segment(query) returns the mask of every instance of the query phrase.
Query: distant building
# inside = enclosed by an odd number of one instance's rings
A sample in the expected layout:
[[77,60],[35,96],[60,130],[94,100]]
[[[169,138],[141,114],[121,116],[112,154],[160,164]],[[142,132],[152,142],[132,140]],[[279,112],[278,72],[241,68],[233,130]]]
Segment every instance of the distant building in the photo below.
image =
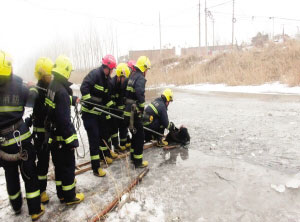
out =
[[129,51],[129,59],[137,60],[139,56],[147,56],[150,60],[153,63],[157,62],[162,59],[172,58],[176,56],[175,51],[175,47],[171,48],[173,49],[166,49],[158,50],[160,49],[152,50],[143,50]]

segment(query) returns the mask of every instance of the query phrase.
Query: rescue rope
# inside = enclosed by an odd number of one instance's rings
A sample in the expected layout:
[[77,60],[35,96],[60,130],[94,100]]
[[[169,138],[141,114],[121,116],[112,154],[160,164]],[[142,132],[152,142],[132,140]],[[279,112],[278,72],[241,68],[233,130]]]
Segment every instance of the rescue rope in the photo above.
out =
[[85,152],[85,146],[83,141],[82,136],[80,131],[81,123],[80,113],[78,107],[78,103],[76,103],[74,107],[75,116],[73,117],[72,118],[73,124],[78,132],[82,145],[83,149],[83,155],[80,155],[77,148],[76,150],[75,148],[76,152],[77,157],[82,159],[85,158],[86,153]]

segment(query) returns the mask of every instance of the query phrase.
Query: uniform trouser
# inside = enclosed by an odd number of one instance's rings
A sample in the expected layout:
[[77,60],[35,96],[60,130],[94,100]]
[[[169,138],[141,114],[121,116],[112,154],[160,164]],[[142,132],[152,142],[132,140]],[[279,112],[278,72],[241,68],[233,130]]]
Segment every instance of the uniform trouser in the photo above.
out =
[[99,145],[100,152],[100,159],[103,160],[104,160],[105,155],[106,156],[111,158],[111,155],[109,149],[111,147],[107,147],[109,146],[108,140],[109,142],[110,134],[110,128],[111,118],[113,118],[109,116],[109,118],[103,114],[99,117],[100,121],[100,128],[99,126],[100,132],[100,147]]
[[34,139],[34,147],[37,153],[37,159],[38,157],[37,166],[37,172],[40,190],[41,193],[45,191],[47,186],[47,177],[49,165],[50,149],[47,145],[42,146],[45,142],[45,133],[35,133],[33,137]]
[[111,129],[111,135],[110,140],[111,138],[111,143],[115,148],[118,147],[119,143],[119,138],[118,134],[119,128],[119,123],[118,125],[119,120],[113,117],[108,121],[110,121]]
[[76,186],[75,179],[75,153],[74,149],[72,150],[64,146],[63,143],[55,142],[51,145],[51,150],[52,158],[55,168],[55,177],[57,193],[58,198],[60,199],[64,198],[65,202],[71,201],[75,196],[75,190]]
[[[27,203],[30,215],[39,213],[41,211],[40,204],[40,193],[35,162],[36,153],[31,143],[31,137],[22,141],[22,148],[27,151],[28,155],[28,160],[25,161],[9,162],[0,159],[0,165],[4,167],[6,182],[7,190],[12,208],[16,211],[20,210],[22,205],[22,197],[20,185],[19,174],[19,168],[25,185]],[[16,143],[9,146],[1,147],[0,149],[6,152],[11,154],[15,154],[19,152],[19,148]]]
[[100,146],[100,136],[101,134],[99,117],[93,114],[83,113],[82,116],[83,121],[85,129],[86,129],[88,137],[90,151],[92,170],[97,171],[100,166],[100,152],[101,152],[99,148]]
[[123,120],[119,120],[118,123],[119,128],[120,144],[121,146],[125,146],[127,142],[128,143],[129,142],[128,133],[128,128]]
[[139,165],[142,164],[143,158],[143,154],[144,136],[145,138],[144,132],[142,120],[138,115],[139,114],[135,114],[134,121],[134,126],[136,130],[136,133],[132,135],[131,153],[131,157],[135,165]]

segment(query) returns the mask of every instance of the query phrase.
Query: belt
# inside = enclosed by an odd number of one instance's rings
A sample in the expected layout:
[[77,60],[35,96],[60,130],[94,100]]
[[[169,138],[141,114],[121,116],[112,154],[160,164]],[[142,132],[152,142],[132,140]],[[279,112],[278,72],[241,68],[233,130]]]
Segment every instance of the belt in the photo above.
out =
[[0,130],[0,135],[6,135],[10,133],[15,131],[16,130],[22,125],[23,121],[23,119],[20,120],[14,124],[6,128]]

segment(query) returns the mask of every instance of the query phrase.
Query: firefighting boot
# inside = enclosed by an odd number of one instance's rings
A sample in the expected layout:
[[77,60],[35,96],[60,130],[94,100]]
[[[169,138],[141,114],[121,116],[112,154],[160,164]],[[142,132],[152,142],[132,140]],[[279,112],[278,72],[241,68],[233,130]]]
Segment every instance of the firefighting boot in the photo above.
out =
[[42,192],[40,196],[41,198],[41,203],[46,204],[49,202],[49,197],[46,192],[45,190],[44,192]]
[[69,205],[78,204],[84,200],[84,194],[82,193],[77,193],[75,197],[70,201],[66,202],[66,205]]
[[102,168],[98,168],[98,170],[97,171],[93,171],[93,174],[96,176],[100,177],[104,177],[106,174],[106,173]]
[[41,209],[40,213],[36,214],[32,214],[31,217],[32,221],[35,221],[39,219],[45,212],[45,208],[43,204],[41,204]]
[[119,153],[123,153],[126,149],[126,147],[125,146],[117,145],[119,146],[115,147],[115,151]]
[[128,141],[125,145],[126,149],[130,150],[131,147],[131,143],[129,142]]
[[110,153],[113,160],[114,159],[118,158],[118,154],[114,152],[111,150],[110,149]]
[[148,161],[144,161],[140,164],[135,164],[135,167],[138,168],[144,168],[148,166]]
[[168,145],[168,142],[163,139],[159,139],[157,142],[157,147],[163,147]]

